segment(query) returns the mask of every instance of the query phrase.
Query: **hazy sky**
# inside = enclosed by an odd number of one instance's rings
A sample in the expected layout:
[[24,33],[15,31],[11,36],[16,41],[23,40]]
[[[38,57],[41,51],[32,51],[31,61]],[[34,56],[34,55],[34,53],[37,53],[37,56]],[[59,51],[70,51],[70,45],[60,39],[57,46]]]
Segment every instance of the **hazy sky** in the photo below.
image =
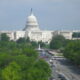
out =
[[33,8],[33,13],[34,11],[35,17],[36,15],[41,29],[59,30],[66,29],[64,30],[68,29],[67,30],[71,29],[69,30],[76,29],[80,29],[80,0],[0,0],[0,30],[19,30],[24,28],[27,20],[27,15],[28,17],[30,13],[30,9]]

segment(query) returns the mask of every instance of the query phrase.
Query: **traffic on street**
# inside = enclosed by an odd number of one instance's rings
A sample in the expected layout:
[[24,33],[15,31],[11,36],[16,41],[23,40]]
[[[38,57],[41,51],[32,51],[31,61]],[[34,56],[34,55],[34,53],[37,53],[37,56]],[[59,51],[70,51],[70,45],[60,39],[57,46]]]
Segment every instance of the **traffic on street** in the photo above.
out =
[[[47,61],[46,62],[48,62],[49,65],[50,65],[52,72],[51,78],[49,80],[80,80],[80,73],[79,72],[80,72],[80,70],[79,69],[76,69],[73,65],[70,64],[70,62],[67,59],[64,58],[55,57],[54,55],[49,54],[46,50],[43,49],[43,50],[41,50],[39,51],[39,56],[40,56],[40,58],[42,58]],[[74,72],[70,70],[74,70]],[[75,68],[76,70],[73,69]],[[70,69],[70,68],[72,68]]]

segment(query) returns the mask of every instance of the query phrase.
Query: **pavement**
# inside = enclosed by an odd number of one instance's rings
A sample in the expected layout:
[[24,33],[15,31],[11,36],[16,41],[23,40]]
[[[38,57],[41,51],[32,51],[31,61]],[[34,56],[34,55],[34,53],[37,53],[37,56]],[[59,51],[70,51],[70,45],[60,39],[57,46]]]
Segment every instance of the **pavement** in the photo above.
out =
[[[73,64],[68,60],[65,58],[58,58],[60,57],[56,58],[57,59],[53,60],[53,64],[54,64],[58,73],[63,74],[66,78],[68,80],[80,80],[80,68],[79,68]],[[53,52],[54,54],[56,53],[54,52]]]
[[56,58],[56,68],[59,72],[64,74],[69,80],[80,80],[80,69],[74,65],[72,63],[71,65],[71,61],[70,63],[67,59],[63,60],[65,59],[60,60],[62,59],[58,60],[60,59],[57,60]]
[[[55,58],[57,59],[53,59],[53,67],[51,67],[52,69],[52,76],[54,76],[55,80],[62,80],[58,78],[58,73],[64,75],[64,78],[65,76],[67,80],[80,80],[80,69],[74,65],[68,60],[65,58]],[[40,53],[42,57],[46,56],[47,55],[50,57],[45,57],[45,59],[50,65],[51,63],[50,64],[51,55],[46,52],[41,52],[43,53]],[[54,54],[56,53],[54,52],[53,52]],[[46,54],[46,55],[45,56],[45,54]]]

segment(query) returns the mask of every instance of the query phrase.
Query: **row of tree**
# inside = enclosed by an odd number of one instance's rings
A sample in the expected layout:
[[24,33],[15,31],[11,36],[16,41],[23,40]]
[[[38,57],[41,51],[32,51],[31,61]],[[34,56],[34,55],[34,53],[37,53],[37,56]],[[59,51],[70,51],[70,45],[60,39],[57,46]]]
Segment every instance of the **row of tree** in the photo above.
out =
[[38,52],[34,50],[34,47],[30,44],[32,43],[25,42],[24,40],[24,43],[22,39],[21,41],[23,42],[19,42],[19,39],[17,42],[11,41],[9,40],[7,35],[6,34],[2,34],[1,36],[0,45],[0,80],[48,80],[51,75],[51,70],[48,64],[49,63],[47,63],[43,60],[39,58],[38,53]]
[[[30,45],[31,45],[36,48],[37,47],[38,47],[40,43],[40,46],[44,48],[47,47],[48,47],[47,44],[41,41],[37,42],[35,41],[31,41],[29,37],[26,38],[28,39],[24,38],[20,38],[16,41],[18,44],[22,44],[26,43]],[[7,33],[4,33],[0,35],[0,41],[6,42],[11,40],[10,39],[6,34]]]
[[66,46],[64,49],[64,56],[73,62],[78,65],[80,65],[80,40],[72,40],[74,41],[70,41]]
[[74,32],[72,36],[74,38],[80,38],[80,32]]
[[80,65],[80,40],[68,40],[64,38],[64,37],[60,35],[57,35],[53,37],[50,43],[50,47],[51,49],[55,49],[58,50],[63,51],[63,55],[74,63]]
[[19,38],[17,41],[17,43],[21,43],[19,44],[24,43],[31,44],[32,46],[36,48],[37,47],[39,46],[39,43],[41,47],[44,48],[48,45],[47,44],[41,41],[37,42],[35,41],[31,41],[28,36],[27,39],[23,38]]
[[56,35],[55,37],[54,35],[50,43],[50,48],[53,49],[61,49],[65,46],[67,41],[66,40],[62,35]]

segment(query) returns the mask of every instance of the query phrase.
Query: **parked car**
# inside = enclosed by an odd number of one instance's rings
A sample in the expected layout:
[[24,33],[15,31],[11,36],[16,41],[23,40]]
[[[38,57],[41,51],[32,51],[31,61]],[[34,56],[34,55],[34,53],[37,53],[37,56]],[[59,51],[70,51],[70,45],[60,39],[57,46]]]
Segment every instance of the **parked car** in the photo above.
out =
[[60,74],[58,74],[58,78],[60,78],[62,80],[67,80],[64,75]]

